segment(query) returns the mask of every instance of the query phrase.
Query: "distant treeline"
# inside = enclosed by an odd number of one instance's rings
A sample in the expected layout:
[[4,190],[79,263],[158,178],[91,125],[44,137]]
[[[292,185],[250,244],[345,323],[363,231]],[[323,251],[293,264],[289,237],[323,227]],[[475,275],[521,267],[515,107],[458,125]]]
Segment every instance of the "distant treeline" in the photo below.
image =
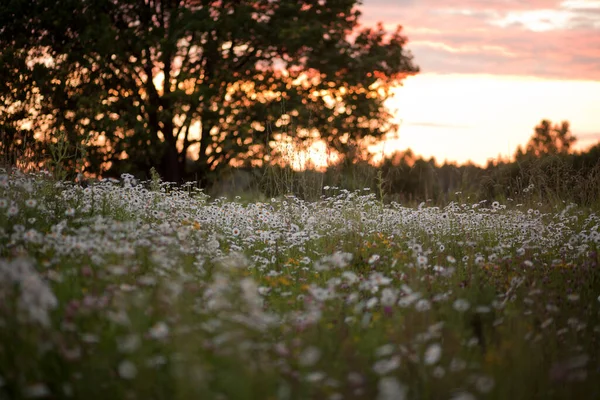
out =
[[513,200],[534,199],[538,201],[570,201],[585,205],[600,204],[600,143],[582,152],[570,151],[577,138],[572,135],[567,121],[554,125],[548,120],[542,120],[524,148],[518,147],[512,160],[490,160],[485,167],[447,163],[440,165],[433,158],[428,160],[414,155],[410,150],[396,153],[384,159],[380,165],[374,165],[360,156],[350,157],[322,172],[308,170],[297,172],[288,167],[272,166],[231,170],[229,174],[214,180],[210,191],[215,195],[227,195],[243,193],[252,193],[269,197],[292,193],[307,199],[313,199],[325,194],[324,187],[357,190],[368,188],[383,201],[413,202],[430,201],[437,204],[468,198],[473,201],[490,200]]
[[[509,201],[569,201],[584,205],[600,205],[600,143],[584,151],[572,152],[572,146],[577,139],[571,134],[567,120],[553,126],[549,120],[542,120],[525,146],[518,148],[511,160],[490,160],[484,168],[473,164],[460,165],[446,162],[440,166],[435,159],[425,159],[414,154],[410,149],[392,154],[376,165],[366,158],[366,149],[357,146],[353,151],[344,154],[339,162],[328,167],[325,171],[308,170],[298,171],[292,169],[293,155],[279,156],[256,166],[245,163],[238,167],[227,166],[200,176],[189,176],[185,181],[189,184],[201,187],[213,196],[244,197],[250,200],[282,196],[290,194],[309,200],[314,200],[342,189],[351,191],[368,189],[383,202],[417,203],[428,201],[434,204],[444,204],[454,200],[463,201],[500,200]],[[91,163],[86,151],[71,154],[67,152],[70,143],[64,139],[49,144],[52,159],[35,150],[36,142],[29,142],[22,152],[1,151],[0,167],[33,170],[44,168],[49,169],[57,179],[88,179],[87,167],[79,170],[78,166]],[[123,173],[129,173],[141,180],[149,180],[153,175],[166,181],[164,174],[157,174],[155,169],[133,172],[126,168],[113,168],[101,176],[118,178]]]
[[273,197],[292,194],[311,200],[327,194],[330,188],[346,189],[351,191],[368,189],[385,202],[416,203],[428,200],[435,204],[442,204],[458,199],[474,201],[489,200],[520,201],[526,198],[542,201],[570,201],[586,205],[597,204],[600,198],[600,143],[581,153],[530,155],[523,156],[514,161],[491,161],[484,167],[471,164],[461,165],[451,163],[437,164],[434,158],[427,160],[413,155],[410,151],[396,153],[376,166],[365,160],[342,163],[329,167],[324,173],[312,170],[294,171],[289,167],[273,166],[262,168],[249,168],[233,169],[214,182],[208,192],[216,196],[255,196]]

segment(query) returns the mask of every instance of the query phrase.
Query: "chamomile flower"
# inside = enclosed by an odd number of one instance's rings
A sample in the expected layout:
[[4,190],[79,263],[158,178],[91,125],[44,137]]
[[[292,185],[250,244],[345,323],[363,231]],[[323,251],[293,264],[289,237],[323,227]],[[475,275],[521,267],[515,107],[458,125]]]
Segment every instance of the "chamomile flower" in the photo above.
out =
[[7,212],[7,216],[10,217],[12,217],[18,215],[19,211],[19,209],[16,205],[12,205],[8,208]]
[[379,380],[378,385],[378,392],[376,400],[403,400],[407,398],[408,392],[408,388],[400,382],[397,378],[393,377],[384,377]]
[[481,393],[485,394],[490,392],[494,387],[495,386],[495,382],[493,378],[489,376],[482,375],[482,376],[477,377],[475,381],[475,386],[477,390]]
[[123,360],[118,366],[118,372],[119,376],[123,379],[129,380],[134,379],[137,375],[137,367],[132,362],[128,360]]
[[424,354],[423,359],[425,365],[432,365],[438,363],[441,358],[442,351],[442,347],[439,344],[435,343],[427,347]]
[[463,312],[467,311],[470,307],[470,303],[465,299],[458,299],[454,301],[453,306],[454,309],[459,312]]
[[400,356],[394,356],[388,359],[381,359],[376,362],[373,366],[373,371],[379,375],[385,375],[397,369],[400,365]]
[[453,400],[476,400],[476,397],[472,394],[468,392],[464,391],[459,391],[455,393],[454,393],[450,399]]
[[33,198],[28,198],[30,199],[25,200],[25,205],[29,208],[35,208],[37,205],[38,204],[37,200]]
[[160,340],[165,339],[169,334],[169,327],[163,322],[161,321],[152,326],[148,333],[149,337],[154,338],[152,339]]
[[415,306],[415,310],[420,312],[424,312],[430,310],[431,308],[431,304],[428,300],[424,299],[420,299],[416,302]]
[[304,367],[310,367],[315,365],[319,360],[321,356],[321,351],[317,347],[313,346],[309,346],[303,350],[299,357],[299,364]]
[[27,386],[23,390],[23,396],[26,398],[44,398],[49,397],[51,393],[48,387],[43,383],[37,383]]
[[368,263],[370,265],[371,265],[375,263],[380,259],[380,255],[376,254],[374,254],[369,258]]

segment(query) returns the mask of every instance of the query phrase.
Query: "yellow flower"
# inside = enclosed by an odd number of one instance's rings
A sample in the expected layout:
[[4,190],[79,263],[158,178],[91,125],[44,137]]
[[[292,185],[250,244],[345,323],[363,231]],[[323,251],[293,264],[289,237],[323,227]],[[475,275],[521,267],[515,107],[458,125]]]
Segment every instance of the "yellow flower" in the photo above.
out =
[[279,277],[279,283],[280,283],[285,286],[289,286],[291,282],[285,277]]

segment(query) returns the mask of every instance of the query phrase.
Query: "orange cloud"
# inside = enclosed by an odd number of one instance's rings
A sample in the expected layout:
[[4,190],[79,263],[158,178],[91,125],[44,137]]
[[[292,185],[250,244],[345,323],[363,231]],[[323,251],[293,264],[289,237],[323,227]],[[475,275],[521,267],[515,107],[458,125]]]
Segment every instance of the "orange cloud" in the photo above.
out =
[[530,76],[563,79],[600,80],[600,1],[583,1],[579,0],[557,1],[553,0],[513,1],[488,0],[484,1],[466,0],[459,3],[447,0],[434,1],[398,0],[364,0],[362,22],[367,26],[381,20],[390,31],[398,24],[402,24],[410,41],[408,46],[423,72],[444,73],[477,73]]

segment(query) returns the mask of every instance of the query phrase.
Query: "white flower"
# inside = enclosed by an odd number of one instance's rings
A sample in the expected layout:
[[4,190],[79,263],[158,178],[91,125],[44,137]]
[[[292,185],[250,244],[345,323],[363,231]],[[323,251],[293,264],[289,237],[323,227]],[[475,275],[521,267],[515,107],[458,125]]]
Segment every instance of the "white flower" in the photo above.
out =
[[391,306],[396,302],[397,296],[393,289],[388,288],[384,288],[382,292],[381,297],[381,304],[384,306]]
[[398,304],[399,306],[403,307],[407,307],[409,306],[421,297],[421,293],[411,293],[411,294],[403,296],[403,297],[399,299]]
[[13,205],[9,207],[7,211],[7,216],[12,217],[17,215],[19,211],[18,207],[14,205]]
[[380,255],[376,254],[374,254],[369,258],[368,263],[368,264],[372,265],[380,259]]
[[359,386],[363,384],[365,380],[361,374],[356,372],[352,372],[348,373],[347,379],[350,384],[354,386]]
[[164,339],[169,335],[169,329],[165,322],[160,321],[153,326],[151,328],[148,333],[151,338],[159,340]]
[[380,286],[386,285],[390,283],[391,279],[378,272],[375,272],[370,274],[369,279],[370,282],[375,285]]
[[467,364],[464,360],[457,358],[453,358],[450,363],[449,367],[452,372],[457,372],[461,371],[465,369]]
[[560,310],[556,305],[552,304],[548,304],[547,303],[546,308],[547,311],[556,313],[560,311]]
[[239,284],[242,291],[242,295],[246,304],[254,310],[262,306],[262,300],[259,293],[258,287],[255,281],[251,277],[246,277],[241,280]]
[[426,350],[424,354],[424,363],[427,365],[431,365],[436,364],[440,360],[442,352],[442,348],[439,344],[435,343],[436,344],[431,344]]
[[264,296],[268,294],[271,290],[271,288],[263,286],[259,286],[258,288],[258,292],[259,294]]
[[320,350],[314,346],[310,346],[305,349],[302,352],[299,356],[299,363],[301,366],[308,367],[312,366],[316,364],[320,358],[321,354]]
[[491,308],[487,306],[477,306],[475,310],[478,313],[482,314],[486,314],[491,312]]
[[495,382],[493,378],[491,377],[482,375],[477,378],[475,382],[475,386],[477,390],[481,393],[488,393],[494,388]]
[[47,397],[51,394],[48,388],[44,383],[37,383],[28,386],[24,388],[23,393],[24,398],[38,398]]
[[543,329],[545,329],[552,324],[553,320],[553,318],[548,318],[540,324],[540,328]]
[[245,268],[248,264],[248,260],[244,254],[239,252],[231,252],[226,256],[221,259],[221,266],[226,269],[232,269]]
[[99,339],[97,335],[90,333],[82,333],[81,336],[81,340],[85,343],[91,344],[98,343],[99,341]]
[[377,400],[403,400],[407,398],[407,394],[408,390],[406,386],[401,383],[394,377],[384,377],[379,380],[378,385],[378,391]]
[[37,206],[37,200],[32,198],[30,198],[25,201],[25,205],[30,208],[33,208]]
[[125,360],[119,364],[118,369],[118,373],[121,378],[126,379],[133,379],[136,377],[137,373],[137,369],[135,365],[131,361]]
[[425,299],[421,299],[417,301],[415,305],[415,309],[420,312],[422,312],[427,311],[431,309],[431,305],[429,301]]
[[580,299],[580,295],[578,294],[569,294],[567,297],[568,300],[572,302],[575,302],[579,300]]
[[39,276],[32,261],[21,257],[12,261],[7,261],[0,259],[0,296],[4,289],[11,286],[16,283],[20,288],[20,294],[17,305],[20,316],[31,322],[36,322],[44,326],[50,326],[50,319],[49,312],[57,306],[58,302],[48,283]]
[[216,252],[220,247],[220,244],[216,237],[213,236],[206,244],[207,248],[212,252]]
[[308,374],[307,374],[305,378],[307,382],[311,382],[312,383],[318,382],[324,379],[326,375],[323,372],[319,371],[315,371],[317,372],[312,372]]
[[147,366],[151,368],[155,368],[160,366],[166,364],[167,360],[165,356],[158,354],[160,355],[153,356],[146,359],[146,366]]
[[358,280],[358,276],[354,273],[350,271],[345,271],[342,273],[342,277],[346,279],[348,282],[348,284],[353,284],[357,282]]
[[334,267],[340,268],[344,268],[351,262],[353,257],[352,253],[346,252],[341,252],[337,251],[330,256],[325,257],[322,261],[328,262]]
[[373,371],[380,375],[385,375],[392,371],[396,370],[400,365],[400,356],[395,356],[388,359],[383,359],[376,362],[373,366]]
[[444,368],[440,366],[437,366],[433,369],[432,374],[435,378],[436,378],[440,379],[444,377],[446,372]]
[[318,301],[323,302],[333,297],[333,292],[325,288],[322,288],[317,286],[313,284],[312,283],[308,290],[314,299]]
[[452,395],[451,400],[476,400],[476,397],[470,393],[465,391],[459,391]]
[[135,334],[131,334],[124,337],[117,339],[117,345],[120,352],[125,353],[131,353],[138,349],[141,343],[139,336]]
[[470,303],[467,300],[463,299],[458,299],[454,301],[453,306],[453,307],[456,311],[463,312],[467,311],[470,307]]
[[377,297],[372,297],[367,301],[366,306],[365,304],[366,309],[371,309],[377,305],[378,301],[379,301]]
[[383,357],[391,355],[394,351],[395,346],[393,344],[389,343],[379,347],[376,351],[375,353],[377,357]]

